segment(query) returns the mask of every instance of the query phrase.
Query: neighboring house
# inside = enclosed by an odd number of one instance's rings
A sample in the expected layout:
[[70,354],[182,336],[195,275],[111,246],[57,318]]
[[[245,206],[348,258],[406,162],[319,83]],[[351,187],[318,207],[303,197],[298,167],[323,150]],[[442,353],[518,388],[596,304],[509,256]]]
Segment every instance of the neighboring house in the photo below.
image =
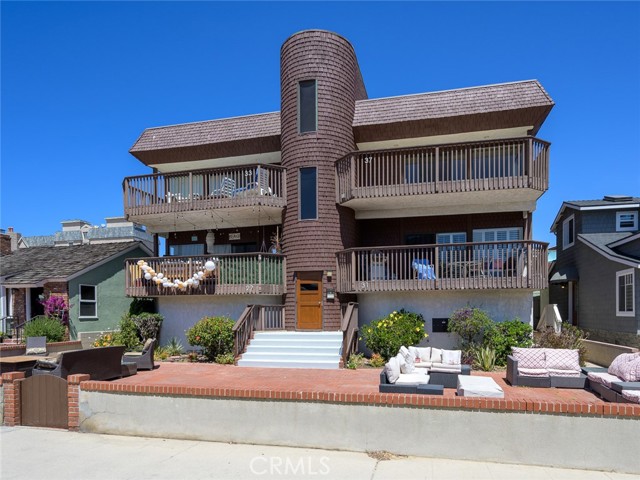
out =
[[550,303],[557,304],[563,320],[578,326],[590,333],[590,339],[631,346],[640,347],[640,288],[638,276],[640,265],[640,197],[609,195],[600,200],[565,201],[557,215],[551,228],[557,239],[557,258],[550,271]]
[[121,316],[127,312],[131,300],[124,295],[125,272],[124,267],[125,259],[131,256],[152,254],[150,250],[138,241],[79,245],[60,247],[31,247],[10,251],[11,236],[2,234],[0,238],[3,245],[0,260],[0,288],[2,296],[2,306],[3,330],[8,329],[7,317],[12,318],[13,326],[22,324],[25,320],[44,313],[41,300],[52,295],[65,297],[69,304],[70,335],[73,340],[89,334],[115,329]]
[[[446,331],[446,320],[453,310],[469,304],[486,309],[497,320],[518,318],[532,322],[532,291],[547,288],[547,244],[532,240],[532,219],[537,200],[548,188],[549,144],[535,137],[554,104],[538,81],[533,80],[369,100],[353,47],[341,36],[327,31],[304,31],[287,38],[281,49],[281,111],[146,129],[129,151],[155,173],[123,179],[126,219],[145,225],[148,231],[165,238],[165,257],[143,259],[154,271],[145,277],[136,257],[128,262],[127,295],[157,297],[160,312],[165,316],[162,336],[184,338],[184,331],[204,315],[225,314],[237,319],[248,304],[285,305],[270,308],[284,329],[339,331],[347,302],[358,302],[361,325],[403,307],[423,314],[432,345],[448,345],[453,341]],[[217,268],[207,276],[203,265],[212,260]],[[199,271],[205,272],[204,278],[183,285]]]
[[92,225],[88,222],[83,220],[66,220],[61,222],[62,230],[51,235],[37,236],[21,236],[13,232],[11,227],[9,234],[16,236],[17,248],[26,248],[42,246],[65,246],[74,245],[122,242],[139,241],[145,244],[149,249],[153,249],[153,237],[140,225],[128,221],[123,217],[107,217],[103,225]]

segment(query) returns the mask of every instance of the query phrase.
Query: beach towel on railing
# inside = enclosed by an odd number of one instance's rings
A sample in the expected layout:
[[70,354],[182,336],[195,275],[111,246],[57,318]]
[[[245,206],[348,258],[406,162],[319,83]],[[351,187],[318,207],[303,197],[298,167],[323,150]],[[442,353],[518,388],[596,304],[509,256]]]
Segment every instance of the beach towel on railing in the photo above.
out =
[[430,262],[426,259],[414,259],[412,263],[412,267],[417,273],[417,279],[424,279],[435,280],[436,278],[435,272],[433,266],[428,263]]

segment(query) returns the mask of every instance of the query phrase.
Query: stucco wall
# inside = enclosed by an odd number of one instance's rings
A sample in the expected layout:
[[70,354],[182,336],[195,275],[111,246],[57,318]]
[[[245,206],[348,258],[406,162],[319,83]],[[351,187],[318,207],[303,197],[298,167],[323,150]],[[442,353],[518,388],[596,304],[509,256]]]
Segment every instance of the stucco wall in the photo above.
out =
[[[423,344],[443,348],[455,348],[458,344],[458,339],[456,335],[447,333],[432,333],[432,318],[449,318],[453,311],[468,305],[486,310],[493,320],[498,321],[511,320],[517,317],[522,321],[532,324],[533,291],[513,290],[485,290],[483,291],[447,291],[416,293],[386,293],[362,294],[358,295],[360,327],[401,308],[423,314],[425,321],[425,331],[430,335]],[[365,349],[363,343],[360,349]]]
[[638,418],[606,418],[594,416],[427,408],[406,408],[385,406],[192,397],[115,394],[80,390],[80,430],[89,432],[271,445],[277,445],[358,451],[387,451],[397,454],[496,462],[640,473],[637,453],[640,449],[640,438],[637,434],[640,423]]
[[[77,339],[80,332],[96,332],[117,329],[118,323],[121,318],[128,310],[132,299],[125,296],[125,279],[124,262],[126,258],[145,256],[148,255],[141,249],[136,249],[117,257],[103,265],[99,266],[84,274],[68,282],[70,305],[70,333],[72,339]],[[97,317],[79,319],[79,288],[80,284],[97,286]]]
[[174,336],[185,346],[189,346],[184,332],[204,316],[227,316],[233,320],[237,320],[247,305],[255,304],[262,305],[281,305],[282,301],[280,296],[253,296],[241,295],[235,296],[231,295],[223,296],[209,295],[211,296],[173,296],[161,297],[157,298],[158,312],[165,317],[161,328],[160,339],[160,344],[164,345]]

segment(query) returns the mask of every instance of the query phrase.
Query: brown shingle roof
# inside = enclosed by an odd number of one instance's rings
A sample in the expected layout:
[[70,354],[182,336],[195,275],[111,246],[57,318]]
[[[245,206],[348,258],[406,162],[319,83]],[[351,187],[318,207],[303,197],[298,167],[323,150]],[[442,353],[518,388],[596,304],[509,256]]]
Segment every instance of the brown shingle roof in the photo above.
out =
[[484,86],[377,99],[363,100],[356,102],[355,114],[353,123],[354,127],[359,126],[450,117],[529,108],[536,107],[549,107],[555,104],[537,80],[526,81]]
[[268,113],[175,125],[150,128],[146,129],[131,148],[130,153],[152,150],[159,150],[180,147],[187,147],[199,145],[230,142],[246,139],[250,139],[280,135],[280,111]]
[[0,275],[7,284],[36,284],[50,278],[65,278],[137,246],[142,247],[141,242],[130,242],[95,244],[59,247],[36,247],[19,249],[8,255],[3,255],[0,260]]

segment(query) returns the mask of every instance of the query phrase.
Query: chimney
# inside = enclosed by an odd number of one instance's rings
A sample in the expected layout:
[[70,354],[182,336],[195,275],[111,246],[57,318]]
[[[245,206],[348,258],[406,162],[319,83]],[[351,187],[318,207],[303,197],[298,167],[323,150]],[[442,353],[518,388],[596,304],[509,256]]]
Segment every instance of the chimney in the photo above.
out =
[[7,234],[0,234],[0,255],[6,255],[10,254],[12,250],[11,247],[11,237]]
[[[22,235],[20,233],[14,232],[14,228],[12,227],[8,227],[7,229],[7,233],[6,235],[9,239],[10,249],[9,253],[18,249],[18,242]],[[4,241],[3,239],[2,253],[5,254],[4,245]]]

